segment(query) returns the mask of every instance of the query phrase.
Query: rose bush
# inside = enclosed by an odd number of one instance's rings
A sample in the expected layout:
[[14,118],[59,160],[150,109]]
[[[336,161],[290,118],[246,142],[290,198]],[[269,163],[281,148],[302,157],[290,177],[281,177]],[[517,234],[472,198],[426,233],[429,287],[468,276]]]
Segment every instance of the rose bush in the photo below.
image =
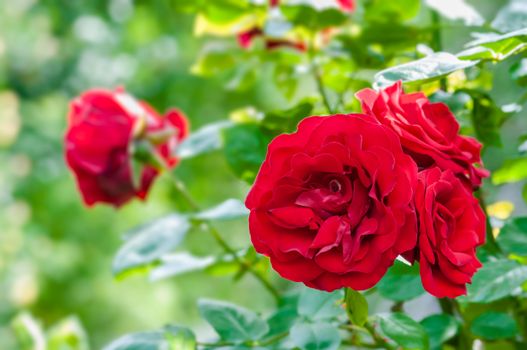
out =
[[[142,199],[146,197],[150,187],[162,167],[174,167],[178,161],[173,152],[175,146],[189,133],[186,119],[182,113],[176,110],[172,110],[162,117],[145,102],[139,102],[120,89],[116,91],[98,90],[89,90],[71,102],[65,141],[65,154],[68,166],[75,175],[79,189],[86,205],[90,206],[98,202],[111,204],[118,207],[135,197]],[[150,164],[140,164],[139,179],[135,180],[132,167],[132,157],[135,147],[143,147],[133,142],[143,139],[150,147],[146,152],[160,162],[161,168]]]
[[249,226],[252,241],[257,251],[270,257],[274,269],[284,277],[315,288],[329,291],[346,286],[359,290],[373,287],[393,263],[396,256],[416,247],[416,218],[413,201],[416,185],[417,167],[410,157],[404,154],[397,135],[387,127],[368,116],[351,114],[307,118],[300,123],[297,133],[276,137],[269,145],[269,151],[246,201],[246,205],[250,209]]

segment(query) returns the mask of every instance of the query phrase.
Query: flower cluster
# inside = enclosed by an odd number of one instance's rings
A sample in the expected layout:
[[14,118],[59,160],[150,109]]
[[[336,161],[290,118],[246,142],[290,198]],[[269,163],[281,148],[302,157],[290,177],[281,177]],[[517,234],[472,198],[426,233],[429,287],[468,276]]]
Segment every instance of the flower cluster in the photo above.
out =
[[459,135],[459,126],[449,108],[441,103],[431,103],[422,93],[404,94],[400,82],[379,92],[367,88],[356,95],[362,103],[362,114],[336,115],[325,117],[310,117],[301,122],[296,133],[278,136],[270,143],[266,158],[245,203],[250,212],[249,224],[252,241],[257,251],[269,257],[275,270],[286,278],[319,289],[329,291],[344,287],[360,290],[371,288],[379,281],[399,255],[412,262],[418,261],[424,288],[437,297],[455,297],[463,294],[474,273],[481,265],[477,259],[475,249],[485,241],[485,215],[472,193],[489,173],[482,168],[480,156],[481,145],[474,139]]
[[[175,147],[187,136],[188,128],[185,116],[178,110],[170,110],[163,118],[150,106],[144,102],[136,100],[121,89],[115,91],[91,90],[84,93],[71,103],[68,119],[68,127],[65,137],[65,152],[67,164],[74,173],[85,203],[90,206],[98,202],[107,203],[118,207],[135,197],[144,199],[151,185],[161,170],[174,167],[178,161],[174,154]],[[134,166],[135,161],[138,166]]]

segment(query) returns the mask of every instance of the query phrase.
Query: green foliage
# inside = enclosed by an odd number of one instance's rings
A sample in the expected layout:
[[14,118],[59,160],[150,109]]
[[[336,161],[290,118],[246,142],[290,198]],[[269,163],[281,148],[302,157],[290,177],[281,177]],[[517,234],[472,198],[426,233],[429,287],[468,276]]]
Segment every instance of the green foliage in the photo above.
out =
[[184,328],[173,326],[167,326],[160,330],[155,331],[135,333],[126,335],[116,340],[104,348],[104,350],[156,350],[166,348],[176,350],[196,350],[196,342],[194,334],[189,330]]
[[484,303],[489,303],[515,294],[520,286],[527,281],[527,266],[523,265],[511,260],[504,260],[489,261],[479,270],[473,278],[472,284],[467,287],[468,293],[466,299],[471,302]]
[[377,285],[377,289],[382,296],[388,299],[396,301],[407,301],[415,298],[421,295],[425,292],[421,284],[419,269],[419,265],[415,264],[410,267],[400,261],[396,261],[383,278]]
[[499,236],[497,237],[497,241],[501,248],[506,252],[510,254],[515,254],[521,256],[527,256],[527,217],[519,217],[510,220],[501,228]]
[[484,339],[493,340],[512,338],[518,333],[518,328],[515,320],[505,313],[488,312],[481,315],[474,320],[471,325],[471,332],[477,336]]
[[358,292],[348,288],[345,291],[345,297],[346,309],[348,316],[353,325],[363,326],[367,322],[368,316],[368,305],[367,301],[363,295]]
[[202,316],[214,329],[220,337],[223,340],[240,344],[249,341],[259,340],[269,331],[269,327],[266,322],[253,312],[249,310],[228,303],[209,300],[200,300],[198,304],[199,309]]
[[435,315],[432,315],[422,320],[420,323],[423,326],[429,337],[430,345],[430,349],[440,349],[442,344],[456,336],[458,334],[460,326],[458,321],[453,316],[446,314],[439,314]]
[[321,323],[300,323],[295,325],[291,330],[291,339],[294,345],[303,350],[337,350],[341,342],[341,338],[338,330],[331,324],[319,322]]
[[329,293],[311,289],[304,289],[300,296],[298,303],[298,314],[312,320],[323,320],[330,319],[337,316],[343,311],[340,305],[342,298],[342,292],[338,291],[338,292]]
[[421,325],[408,316],[402,313],[393,313],[391,314],[385,314],[379,315],[380,323],[379,321],[380,327],[383,333],[397,344],[406,349],[429,349],[429,342],[428,335],[422,325]]

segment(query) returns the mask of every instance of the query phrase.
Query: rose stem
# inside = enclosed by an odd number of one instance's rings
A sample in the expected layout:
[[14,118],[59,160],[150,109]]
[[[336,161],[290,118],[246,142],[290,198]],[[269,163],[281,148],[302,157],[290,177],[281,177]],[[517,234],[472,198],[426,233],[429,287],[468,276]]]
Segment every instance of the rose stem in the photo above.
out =
[[[206,220],[202,220],[201,222],[203,226],[213,237],[226,253],[230,255],[237,264],[239,264],[241,268],[246,270],[252,274],[268,291],[273,297],[278,304],[280,301],[280,296],[278,292],[270,282],[263,276],[259,273],[253,270],[251,266],[240,258],[234,248],[231,247],[222,237],[216,228],[212,226],[210,222]],[[201,211],[200,207],[188,192],[184,184],[173,176],[171,176],[175,188],[181,196],[194,211]]]
[[334,114],[334,112],[329,101],[328,95],[326,90],[323,84],[322,77],[318,66],[316,61],[315,44],[315,35],[313,34],[308,50],[309,54],[309,58],[313,75],[316,82],[318,91],[322,98],[324,104],[329,114]]

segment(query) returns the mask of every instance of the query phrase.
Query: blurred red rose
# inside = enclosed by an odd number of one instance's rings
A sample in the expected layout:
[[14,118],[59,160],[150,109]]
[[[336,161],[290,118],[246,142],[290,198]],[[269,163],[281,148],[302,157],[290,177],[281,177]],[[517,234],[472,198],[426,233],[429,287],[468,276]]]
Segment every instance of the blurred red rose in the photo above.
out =
[[489,175],[488,171],[482,168],[481,153],[481,144],[475,139],[459,135],[459,125],[447,105],[440,103],[431,103],[423,93],[404,94],[401,82],[397,83],[379,92],[369,89],[365,89],[357,93],[357,97],[362,103],[363,112],[373,116],[383,124],[391,127],[400,137],[404,150],[413,157],[420,170],[435,166],[443,170],[451,170],[473,188],[477,188],[481,185],[482,179]]
[[67,164],[76,176],[79,189],[86,205],[90,206],[98,202],[108,203],[118,207],[135,197],[144,199],[153,181],[158,174],[158,169],[149,165],[143,165],[140,171],[140,178],[135,184],[132,169],[132,151],[135,139],[146,139],[151,147],[152,156],[158,158],[167,167],[174,167],[178,160],[174,156],[174,148],[188,133],[187,121],[182,113],[176,110],[169,111],[163,118],[146,103],[137,101],[123,91],[91,90],[84,93],[71,103],[65,140],[65,150]]
[[285,278],[304,283],[309,287],[330,291],[346,286],[359,290],[370,288],[377,283],[398,255],[415,247],[417,237],[416,216],[413,203],[417,178],[417,168],[411,157],[403,153],[398,137],[393,131],[367,116],[351,114],[308,118],[301,122],[296,133],[278,136],[270,143],[267,155],[254,184],[246,200],[246,205],[250,210],[249,225],[252,241],[257,251],[270,257],[273,268]]
[[340,6],[344,11],[353,12],[355,9],[355,1],[353,0],[337,0]]
[[421,278],[424,288],[431,294],[439,298],[445,297],[454,298],[461,295],[466,294],[466,284],[471,282],[472,277],[481,265],[476,256],[476,247],[482,245],[485,241],[486,227],[485,216],[476,199],[465,185],[449,170],[442,172],[439,168],[435,167],[419,173],[417,192],[415,201],[419,219],[419,232],[418,245],[416,250],[420,265]]

